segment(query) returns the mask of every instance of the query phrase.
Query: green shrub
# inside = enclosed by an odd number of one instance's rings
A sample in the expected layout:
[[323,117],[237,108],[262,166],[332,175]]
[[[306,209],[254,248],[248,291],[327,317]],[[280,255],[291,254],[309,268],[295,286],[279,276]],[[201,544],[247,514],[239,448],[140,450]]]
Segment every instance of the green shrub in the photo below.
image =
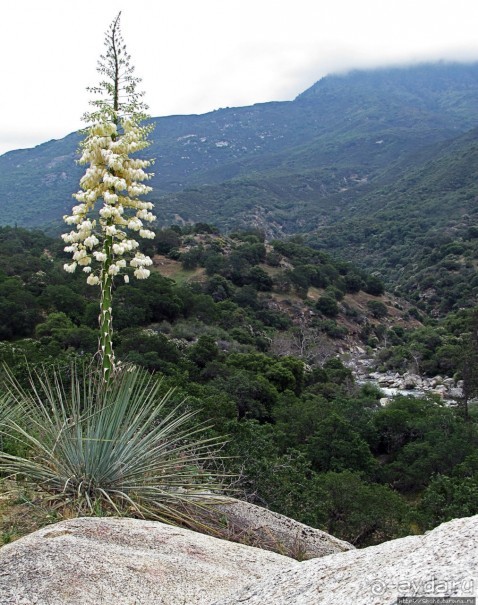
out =
[[324,315],[332,318],[336,317],[339,313],[339,309],[336,300],[330,296],[326,295],[320,297],[316,304],[316,308]]
[[374,318],[379,319],[386,317],[388,314],[388,310],[385,304],[379,301],[372,300],[367,302],[367,306],[369,310]]

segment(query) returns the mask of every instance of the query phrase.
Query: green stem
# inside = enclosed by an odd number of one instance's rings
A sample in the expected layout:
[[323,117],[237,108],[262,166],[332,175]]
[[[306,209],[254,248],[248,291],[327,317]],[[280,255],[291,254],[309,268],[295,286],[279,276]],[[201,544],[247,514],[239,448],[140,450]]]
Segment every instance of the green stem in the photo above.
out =
[[112,292],[113,276],[109,274],[109,270],[112,260],[112,236],[106,236],[104,244],[104,251],[106,255],[106,259],[103,264],[100,286],[101,286],[101,294],[99,324],[100,331],[99,344],[103,377],[105,382],[108,382],[114,369],[114,358],[112,338],[113,336],[112,311]]

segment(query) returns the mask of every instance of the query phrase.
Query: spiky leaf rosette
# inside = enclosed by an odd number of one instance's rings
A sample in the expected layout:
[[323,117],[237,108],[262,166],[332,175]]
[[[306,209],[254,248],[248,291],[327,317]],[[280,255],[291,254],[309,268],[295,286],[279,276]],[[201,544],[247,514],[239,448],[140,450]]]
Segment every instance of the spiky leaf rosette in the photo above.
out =
[[95,514],[98,510],[132,514],[165,521],[187,523],[183,512],[215,500],[213,493],[221,489],[221,475],[212,470],[212,462],[219,459],[220,440],[207,438],[205,426],[191,423],[194,413],[167,405],[172,392],[161,395],[160,382],[145,371],[134,367],[124,367],[107,386],[99,377],[96,368],[82,372],[82,379],[73,367],[70,385],[49,368],[32,375],[30,389],[23,389],[11,375],[7,387],[9,397],[21,410],[27,424],[6,417],[0,429],[3,434],[22,443],[28,457],[15,456],[0,452],[0,472],[19,476],[50,495],[51,501],[58,506],[74,509],[79,514]]

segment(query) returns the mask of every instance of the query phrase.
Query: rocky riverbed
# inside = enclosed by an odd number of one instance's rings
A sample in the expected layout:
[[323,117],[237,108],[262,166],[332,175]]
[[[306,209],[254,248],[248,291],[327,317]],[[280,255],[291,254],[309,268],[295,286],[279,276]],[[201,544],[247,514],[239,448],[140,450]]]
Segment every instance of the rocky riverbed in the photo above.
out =
[[375,384],[383,391],[387,398],[399,394],[414,396],[419,396],[434,395],[449,403],[458,403],[463,397],[463,380],[456,381],[452,378],[443,377],[438,375],[434,377],[430,378],[407,372],[403,374],[395,373],[389,373],[371,372],[363,377],[361,381],[371,382]]
[[442,400],[452,405],[459,403],[463,396],[463,381],[438,375],[433,377],[426,377],[410,372],[401,373],[395,372],[379,372],[374,370],[374,363],[373,359],[366,357],[363,350],[357,347],[358,351],[346,365],[352,370],[355,380],[360,384],[369,382],[379,387],[385,395],[381,400],[382,404],[386,405],[391,397],[399,394],[420,397],[428,395],[438,396]]

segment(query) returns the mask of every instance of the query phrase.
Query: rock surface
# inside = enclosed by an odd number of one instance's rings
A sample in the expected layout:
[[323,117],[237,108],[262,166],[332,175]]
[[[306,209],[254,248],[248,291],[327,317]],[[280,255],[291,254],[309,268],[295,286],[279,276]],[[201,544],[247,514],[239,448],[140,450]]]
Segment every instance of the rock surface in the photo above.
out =
[[343,605],[351,603],[355,605],[395,605],[399,596],[476,596],[478,592],[478,516],[460,519],[449,522],[422,536],[412,536],[395,540],[361,550],[354,550],[304,562],[239,591],[224,599],[213,601],[210,605]]
[[478,516],[448,522],[423,536],[411,536],[361,550],[351,550],[299,563],[287,557],[158,523],[128,519],[96,518],[70,520],[45,528],[0,549],[0,605],[312,605],[396,605],[398,596],[445,596],[472,597],[478,594]]
[[62,522],[42,529],[0,549],[0,605],[202,605],[222,597],[243,586],[300,564],[289,558],[267,551],[221,540],[190,531],[154,522],[129,519],[105,518],[83,518]]
[[352,545],[320,530],[308,526],[285,516],[244,501],[230,498],[214,508],[222,514],[227,520],[227,528],[231,536],[238,535],[247,543],[302,560],[320,557],[353,549]]

